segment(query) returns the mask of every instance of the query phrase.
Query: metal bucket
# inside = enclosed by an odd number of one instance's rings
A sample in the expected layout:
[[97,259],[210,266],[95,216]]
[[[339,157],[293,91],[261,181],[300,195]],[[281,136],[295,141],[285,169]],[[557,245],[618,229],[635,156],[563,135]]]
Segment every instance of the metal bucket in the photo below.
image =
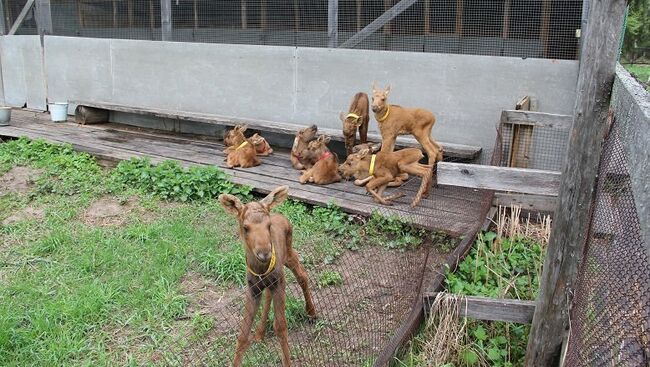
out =
[[7,126],[11,118],[11,107],[6,107],[2,106],[1,108],[0,106],[0,126]]
[[62,122],[67,120],[68,110],[68,102],[61,102],[59,103],[49,103],[49,109],[52,121],[57,122]]

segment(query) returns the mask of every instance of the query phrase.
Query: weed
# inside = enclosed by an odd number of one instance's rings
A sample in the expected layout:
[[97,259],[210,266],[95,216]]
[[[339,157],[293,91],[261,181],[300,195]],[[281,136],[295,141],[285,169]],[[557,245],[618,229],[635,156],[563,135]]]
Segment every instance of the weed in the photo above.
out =
[[340,272],[327,270],[320,273],[318,279],[317,283],[319,287],[323,288],[329,286],[335,285],[339,285],[343,283],[343,278]]

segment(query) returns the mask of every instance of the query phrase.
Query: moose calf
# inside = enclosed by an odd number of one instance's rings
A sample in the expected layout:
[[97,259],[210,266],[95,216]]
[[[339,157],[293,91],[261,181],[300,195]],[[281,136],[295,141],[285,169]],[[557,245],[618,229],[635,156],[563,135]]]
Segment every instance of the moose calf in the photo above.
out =
[[282,203],[288,197],[288,186],[283,186],[275,189],[260,201],[242,204],[238,198],[232,195],[224,194],[219,196],[219,201],[226,211],[237,218],[239,225],[239,233],[244,245],[247,270],[247,285],[245,311],[235,350],[234,367],[240,367],[245,353],[251,342],[249,338],[251,327],[260,304],[262,295],[264,293],[265,302],[254,340],[259,340],[263,338],[271,302],[274,306],[274,330],[279,340],[282,352],[281,357],[283,367],[291,366],[285,312],[285,300],[286,284],[284,272],[284,265],[293,272],[304,294],[307,313],[311,319],[317,317],[308,283],[307,274],[299,260],[299,255],[292,247],[292,225],[282,214],[271,213],[272,209]]
[[243,125],[239,125],[228,132],[224,138],[224,144],[229,147],[224,151],[227,153],[226,162],[226,167],[231,168],[238,166],[243,168],[247,168],[257,166],[261,164],[260,160],[258,158],[256,149],[251,141],[245,138],[244,133],[247,129],[247,127]]
[[315,137],[318,129],[316,125],[312,125],[312,126],[299,130],[296,134],[292,148],[291,153],[290,159],[293,167],[298,170],[302,170],[310,168],[314,163],[314,161],[308,160],[301,156],[301,154],[308,146],[309,142],[311,142]]
[[360,92],[354,96],[349,108],[347,115],[342,112],[340,114],[340,118],[343,123],[343,133],[345,141],[346,152],[347,156],[353,153],[353,148],[355,145],[356,134],[358,129],[359,133],[360,143],[363,144],[367,142],[367,134],[369,123],[369,103],[368,94]]
[[331,138],[322,134],[319,138],[309,143],[307,149],[302,150],[301,155],[306,161],[315,162],[312,167],[304,171],[298,181],[302,184],[310,182],[320,185],[325,185],[341,181],[341,178],[338,171],[338,157],[328,149],[327,144]]

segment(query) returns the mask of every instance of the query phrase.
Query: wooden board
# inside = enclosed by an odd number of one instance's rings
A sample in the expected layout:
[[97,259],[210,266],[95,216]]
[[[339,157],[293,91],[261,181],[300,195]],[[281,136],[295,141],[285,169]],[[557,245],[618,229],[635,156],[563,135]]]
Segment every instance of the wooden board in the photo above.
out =
[[557,204],[557,197],[553,196],[530,195],[524,194],[505,193],[497,192],[493,201],[493,205],[498,206],[510,207],[515,206],[521,207],[524,210],[543,212],[554,212]]
[[[472,296],[466,296],[451,294],[443,294],[446,297],[458,300],[460,304],[460,316],[481,320],[500,321],[528,324],[532,322],[535,309],[535,301],[526,301],[510,299],[500,299]],[[424,294],[424,304],[426,314],[430,313],[430,308],[439,293],[437,292]]]
[[[135,114],[143,114],[150,115],[162,118],[188,121],[192,121],[231,127],[240,124],[246,124],[252,129],[268,132],[290,135],[294,135],[300,129],[305,127],[295,124],[272,121],[260,120],[253,120],[190,112],[145,108],[120,105],[100,102],[78,101],[72,101],[69,103]],[[481,147],[459,144],[443,142],[439,142],[443,148],[445,156],[455,158],[467,160],[472,160],[477,158],[482,150]],[[402,136],[397,139],[396,145],[398,148],[409,147],[420,147],[420,145],[413,137]],[[344,138],[341,130],[324,128],[319,128],[320,133],[331,136],[333,140],[343,142]],[[377,134],[368,134],[368,140],[372,142],[381,142],[381,136]]]
[[443,231],[456,236],[464,235],[477,221],[475,210],[482,197],[481,191],[439,185],[431,190],[430,197],[425,199],[414,209],[409,206],[420,184],[419,178],[413,178],[403,186],[386,192],[403,192],[405,196],[395,201],[395,205],[389,207],[376,204],[362,187],[355,186],[350,182],[343,182],[325,186],[303,185],[298,182],[300,173],[291,167],[289,152],[280,149],[268,157],[262,157],[263,165],[248,169],[229,169],[225,167],[223,145],[215,141],[197,140],[190,137],[141,129],[122,130],[118,124],[79,125],[71,123],[53,123],[47,120],[48,115],[14,110],[10,126],[0,128],[0,136],[40,138],[59,143],[71,143],[75,149],[92,154],[103,160],[116,161],[137,157],[149,157],[154,164],[169,159],[177,160],[185,167],[196,165],[216,165],[232,176],[233,182],[252,186],[256,192],[266,193],[281,185],[289,185],[291,197],[311,204],[322,205],[333,202],[349,213],[367,216],[376,210],[385,215],[395,215],[419,227]]
[[539,112],[516,110],[503,110],[501,117],[501,123],[521,125],[526,125],[549,128],[553,128],[561,130],[568,130],[571,128],[573,121],[573,116],[553,114]]
[[457,163],[439,162],[437,166],[438,178],[438,183],[444,185],[449,185],[503,191],[508,191],[527,194],[557,196],[558,192],[561,174],[560,172],[540,170],[503,167]]

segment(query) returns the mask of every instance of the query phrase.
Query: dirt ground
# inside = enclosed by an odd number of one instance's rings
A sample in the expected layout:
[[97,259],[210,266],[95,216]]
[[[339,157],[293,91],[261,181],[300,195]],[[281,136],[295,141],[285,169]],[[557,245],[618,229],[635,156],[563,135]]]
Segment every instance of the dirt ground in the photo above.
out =
[[[338,258],[334,264],[323,266],[309,271],[310,281],[319,318],[314,322],[300,322],[288,331],[293,364],[297,366],[358,366],[372,360],[378,354],[409,312],[415,297],[426,257],[426,248],[403,252],[375,247],[364,247],[357,251],[347,251]],[[216,287],[200,275],[191,273],[186,276],[182,283],[183,292],[189,297],[189,312],[198,312],[212,316],[216,323],[206,337],[189,343],[182,351],[178,351],[179,360],[185,365],[227,365],[231,360],[244,302],[244,290],[236,288],[227,290]],[[278,340],[269,329],[263,343],[254,343],[249,350],[244,365],[277,365],[279,360]],[[324,270],[339,272],[343,278],[343,284],[321,288],[314,284],[318,273]],[[289,284],[287,295],[299,299],[304,306],[302,292],[296,282]],[[432,248],[427,270],[438,257]]]
[[3,220],[2,223],[4,226],[9,225],[25,220],[40,219],[44,218],[44,210],[39,208],[35,208],[31,206],[29,206],[20,211],[19,211]]
[[86,209],[82,215],[82,219],[85,224],[91,226],[118,226],[124,224],[128,219],[128,214],[133,210],[136,205],[136,199],[130,198],[124,202],[120,202],[117,198],[111,197],[104,197],[94,202]]
[[28,167],[16,166],[0,177],[0,196],[10,193],[14,193],[23,194],[29,192],[34,187],[34,182],[42,172],[41,170],[30,168]]

